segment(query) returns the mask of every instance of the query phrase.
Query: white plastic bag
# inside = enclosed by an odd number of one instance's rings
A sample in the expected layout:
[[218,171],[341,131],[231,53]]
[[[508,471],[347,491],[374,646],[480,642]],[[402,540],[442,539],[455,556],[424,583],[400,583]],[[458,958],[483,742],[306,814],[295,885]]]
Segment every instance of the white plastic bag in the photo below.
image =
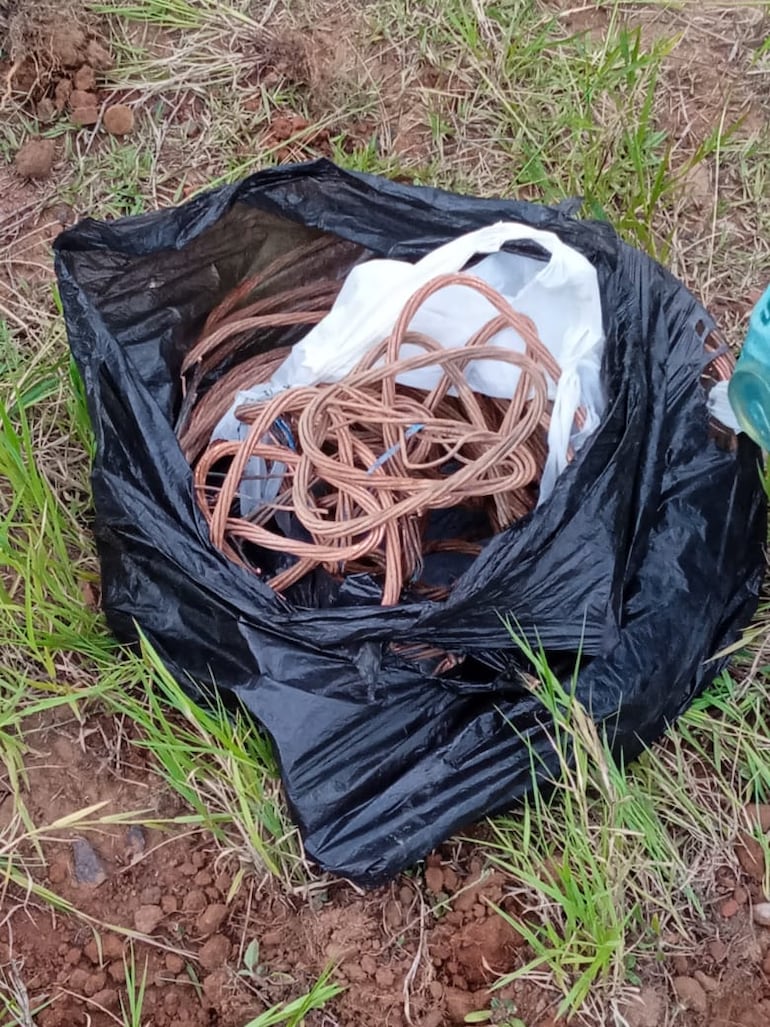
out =
[[[352,370],[365,353],[389,335],[406,303],[417,290],[441,274],[460,271],[476,254],[491,254],[467,273],[484,279],[506,298],[515,310],[533,319],[541,339],[561,367],[559,383],[548,383],[554,405],[548,437],[548,455],[540,487],[540,502],[546,499],[567,463],[569,445],[576,451],[597,426],[606,404],[599,375],[604,342],[597,275],[589,261],[552,233],[509,222],[500,222],[460,237],[430,252],[416,264],[379,258],[356,266],[349,274],[329,314],[299,341],[268,383],[239,392],[231,408],[215,428],[211,439],[243,439],[249,429],[234,416],[238,406],[263,400],[285,388],[339,380]],[[451,285],[431,295],[410,324],[448,348],[462,346],[496,313],[490,303],[473,290]],[[512,365],[494,361],[473,361],[465,371],[470,385],[481,393],[501,398],[512,397],[520,371]],[[277,495],[282,469],[275,465],[266,481],[263,460],[251,461],[241,491],[243,511]],[[534,241],[551,255],[547,263],[528,256],[500,252],[505,242]],[[441,375],[437,367],[406,374],[401,383],[429,389]],[[505,329],[489,343],[523,352],[524,344],[513,329]],[[575,413],[582,405],[585,417],[581,431],[573,430]]]

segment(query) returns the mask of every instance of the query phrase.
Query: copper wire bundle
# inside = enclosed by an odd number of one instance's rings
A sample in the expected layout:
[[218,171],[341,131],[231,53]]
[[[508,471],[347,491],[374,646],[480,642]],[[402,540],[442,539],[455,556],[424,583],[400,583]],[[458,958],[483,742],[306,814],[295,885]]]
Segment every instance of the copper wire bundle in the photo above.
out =
[[[194,468],[197,497],[209,524],[212,541],[236,562],[245,563],[243,542],[297,558],[291,567],[274,575],[268,583],[281,593],[319,565],[334,575],[365,571],[383,576],[383,606],[398,602],[405,584],[418,584],[424,556],[440,548],[476,554],[480,547],[470,540],[424,541],[429,511],[474,504],[487,512],[491,534],[501,530],[533,508],[545,459],[549,411],[547,380],[558,381],[559,367],[538,336],[532,320],[516,312],[485,282],[466,273],[441,276],[417,291],[405,307],[391,335],[368,353],[341,382],[288,389],[264,402],[240,407],[236,416],[250,428],[244,441],[207,440],[239,388],[268,380],[286,355],[286,348],[250,358],[227,371],[203,397],[189,405],[179,439]],[[340,283],[329,280],[275,294],[237,310],[255,286],[251,279],[227,298],[209,318],[183,369],[209,367],[232,355],[244,333],[267,327],[314,324],[329,310]],[[461,349],[444,349],[435,340],[408,330],[416,312],[429,296],[450,284],[476,290],[495,308],[495,315]],[[470,362],[484,359],[518,366],[519,380],[511,400],[490,399],[473,391],[464,374]],[[243,517],[235,506],[257,457],[268,477],[280,466],[283,477],[277,496]],[[396,383],[405,373],[426,367],[441,368],[440,382],[428,392]],[[523,354],[492,345],[495,335],[512,327],[524,342]],[[284,258],[258,277],[261,284],[290,263]],[[288,535],[277,524],[290,516],[297,530]],[[427,598],[441,598],[447,588],[423,588]]]

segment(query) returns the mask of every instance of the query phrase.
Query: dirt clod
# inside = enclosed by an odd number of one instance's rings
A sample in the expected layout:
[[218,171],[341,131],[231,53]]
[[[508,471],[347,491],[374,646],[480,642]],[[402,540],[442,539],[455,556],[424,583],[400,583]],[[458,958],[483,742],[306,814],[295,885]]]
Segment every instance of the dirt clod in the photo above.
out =
[[199,889],[193,889],[186,894],[182,903],[182,909],[186,912],[200,912],[204,910],[207,904],[206,897],[203,891]]
[[223,935],[213,935],[204,944],[201,948],[199,954],[199,960],[200,964],[204,969],[211,970],[217,969],[227,961],[230,953],[230,941]]
[[739,862],[745,873],[759,883],[763,882],[765,869],[763,849],[757,839],[747,832],[741,832],[735,851]]
[[168,953],[165,957],[165,966],[168,971],[176,975],[182,973],[184,969],[184,960],[179,956],[173,953]]
[[71,93],[69,99],[70,106],[73,110],[83,108],[92,107],[96,108],[98,104],[98,98],[95,93],[81,90],[75,88]]
[[685,1008],[705,1015],[708,1009],[708,998],[702,986],[693,977],[683,976],[676,976],[673,981],[673,988],[681,1005]]
[[106,974],[103,972],[99,972],[89,976],[89,977],[85,984],[84,991],[85,994],[90,997],[102,990],[106,984]]
[[102,948],[105,958],[114,960],[122,958],[124,950],[124,944],[122,939],[116,934],[106,934],[102,936]]
[[152,934],[156,929],[162,920],[164,915],[160,906],[154,905],[143,905],[138,908],[134,914],[134,924],[137,930],[145,934]]
[[[764,835],[770,832],[770,804],[750,804],[745,807],[745,814],[750,823],[757,825]],[[755,303],[761,298],[758,295],[754,301]]]
[[444,885],[444,877],[441,868],[432,866],[426,869],[425,874],[425,880],[428,890],[438,895],[443,889]]
[[739,907],[737,902],[732,897],[721,904],[719,911],[721,916],[726,919],[732,918],[738,911]]
[[108,1010],[112,1010],[117,1008],[119,1004],[119,996],[116,990],[109,988],[105,988],[95,993],[92,997],[92,1002],[96,1005]]
[[79,107],[72,110],[72,120],[74,124],[80,127],[87,127],[97,123],[99,115],[96,107]]
[[51,122],[55,119],[57,113],[57,109],[54,101],[47,97],[43,97],[38,103],[36,109],[36,116],[41,123],[47,124]]
[[459,881],[458,875],[452,868],[448,867],[443,869],[443,879],[444,891],[453,892],[457,889]]
[[629,1027],[658,1027],[663,1020],[665,1010],[664,1001],[661,995],[652,987],[643,987],[637,996],[629,1000],[623,1009],[623,1015]]
[[96,89],[96,77],[93,68],[86,64],[79,68],[74,77],[74,86],[76,91],[90,92]]
[[33,179],[45,179],[50,175],[55,155],[55,146],[53,140],[37,138],[33,138],[24,143],[17,153],[14,161],[16,169],[23,177]]
[[130,825],[126,833],[126,847],[125,854],[128,859],[132,860],[145,852],[147,843],[145,833],[140,825]]
[[135,123],[135,118],[133,110],[127,105],[117,104],[107,108],[104,114],[103,123],[106,131],[113,135],[120,136],[129,134],[133,131]]
[[[72,843],[73,869],[74,878],[78,884],[96,887],[106,880],[107,874],[103,863],[97,852],[85,838],[76,838]],[[50,173],[50,163],[47,169]]]
[[472,992],[454,987],[446,988],[445,1000],[446,1010],[450,1022],[454,1024],[464,1024],[466,1016],[472,1013],[484,1009],[487,1003],[487,992],[483,990],[478,992]]
[[68,78],[62,78],[56,84],[54,96],[54,105],[57,111],[62,111],[68,103],[73,90],[73,82]]
[[95,39],[91,39],[88,43],[86,49],[86,57],[89,65],[97,71],[107,71],[111,69],[115,63],[111,53],[99,42]]
[[718,982],[712,977],[700,970],[694,972],[693,976],[703,988],[706,993],[714,993],[718,988]]
[[201,935],[205,935],[214,934],[220,927],[225,920],[228,914],[228,907],[219,903],[212,903],[204,910],[198,918],[196,924],[198,931]]
[[709,954],[714,963],[720,963],[728,956],[728,946],[721,939],[717,938],[710,943],[708,948]]
[[124,982],[126,977],[126,970],[125,965],[122,960],[118,961],[116,960],[108,967],[108,973],[111,979],[117,983],[120,984]]

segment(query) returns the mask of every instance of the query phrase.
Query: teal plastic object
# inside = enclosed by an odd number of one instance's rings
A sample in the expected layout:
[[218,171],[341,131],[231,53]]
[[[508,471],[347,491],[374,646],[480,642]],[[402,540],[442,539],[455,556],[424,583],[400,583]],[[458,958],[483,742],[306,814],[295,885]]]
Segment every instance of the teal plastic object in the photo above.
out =
[[770,287],[769,285],[753,310],[744,344],[728,387],[728,399],[742,430],[766,451],[770,451]]

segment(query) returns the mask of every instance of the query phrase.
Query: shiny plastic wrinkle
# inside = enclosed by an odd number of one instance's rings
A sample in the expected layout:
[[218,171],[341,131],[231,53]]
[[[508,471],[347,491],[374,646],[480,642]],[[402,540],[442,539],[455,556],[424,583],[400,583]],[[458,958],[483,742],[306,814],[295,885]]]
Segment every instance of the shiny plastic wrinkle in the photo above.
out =
[[[564,210],[513,201],[477,199],[346,172],[323,161],[265,170],[237,184],[205,193],[180,207],[108,223],[84,220],[56,240],[56,268],[72,354],[84,380],[97,446],[92,478],[105,616],[119,639],[134,641],[140,627],[183,686],[195,695],[213,679],[226,698],[241,700],[274,739],[289,802],[309,854],[325,868],[367,885],[384,881],[422,857],[451,833],[487,814],[509,808],[532,786],[530,747],[542,756],[543,777],[555,769],[545,710],[519,680],[520,659],[502,618],[508,618],[568,676],[580,658],[577,694],[629,759],[662,733],[724,666],[710,657],[737,639],[756,608],[764,564],[766,504],[758,470],[761,452],[745,437],[725,448],[711,438],[700,375],[710,316],[680,283],[651,259],[621,242],[609,225],[577,220]],[[414,260],[453,238],[503,219],[553,232],[588,258],[598,274],[606,339],[602,376],[609,404],[600,426],[536,512],[493,539],[459,579],[447,601],[382,608],[363,582],[351,589],[349,602],[328,606],[320,583],[310,582],[295,607],[213,548],[193,495],[191,471],[176,442],[180,364],[209,310],[245,276],[320,233],[332,233],[379,257]],[[430,677],[391,648],[404,642],[428,644],[466,657],[447,678]]]

